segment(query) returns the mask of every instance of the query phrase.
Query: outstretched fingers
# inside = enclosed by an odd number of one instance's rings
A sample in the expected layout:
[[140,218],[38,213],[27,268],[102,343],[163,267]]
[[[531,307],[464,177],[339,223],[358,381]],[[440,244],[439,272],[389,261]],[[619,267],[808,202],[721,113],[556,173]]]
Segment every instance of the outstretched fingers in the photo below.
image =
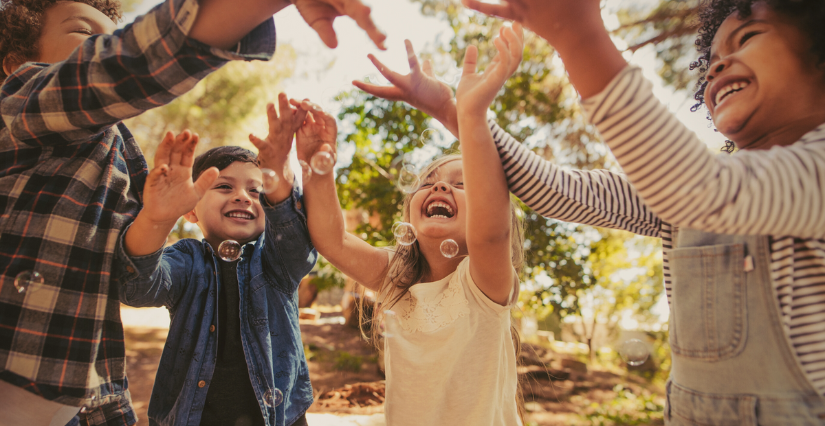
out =
[[343,0],[343,13],[355,20],[356,24],[365,31],[378,48],[382,50],[386,50],[384,43],[386,36],[379,30],[370,16],[371,8],[365,5],[359,0]]
[[173,132],[167,131],[158,147],[155,152],[154,161],[154,167],[157,168],[170,163],[170,159],[173,143],[174,145],[175,136]]
[[478,49],[475,45],[471,45],[467,47],[465,52],[464,65],[462,72],[463,77],[464,76],[477,73],[476,72],[478,53]]
[[182,155],[180,165],[184,167],[191,168],[194,162],[194,153],[197,146],[199,142],[199,135],[196,133],[194,133],[188,144],[183,148]]
[[485,3],[479,0],[461,0],[465,7],[469,8],[488,15],[499,17],[504,19],[518,21],[520,22],[523,18],[518,7],[518,0],[503,0],[498,4]]
[[198,199],[202,198],[205,193],[212,185],[219,176],[220,173],[217,167],[212,167],[201,173],[198,179],[194,183],[194,189],[197,195]]

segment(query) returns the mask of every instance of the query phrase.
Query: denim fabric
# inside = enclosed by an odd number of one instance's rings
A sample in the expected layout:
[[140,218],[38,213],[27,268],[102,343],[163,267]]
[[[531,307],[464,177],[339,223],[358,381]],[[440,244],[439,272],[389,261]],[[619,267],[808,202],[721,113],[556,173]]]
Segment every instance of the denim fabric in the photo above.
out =
[[[673,282],[671,303],[670,340],[672,351],[672,367],[667,389],[666,425],[825,425],[825,399],[818,394],[806,376],[794,352],[781,317],[776,292],[770,276],[770,254],[768,237],[714,234],[679,227],[673,234],[674,247],[669,257]],[[745,268],[745,258],[752,260],[753,268]]]
[[[297,188],[290,198],[274,206],[269,205],[262,199],[267,221],[266,230],[257,240],[244,245],[237,269],[240,295],[241,334],[251,381],[267,425],[280,426],[288,425],[303,415],[314,400],[298,322],[298,303],[297,289],[300,281],[314,265],[317,255],[309,239],[305,213],[301,210],[300,193]],[[220,277],[218,258],[208,243],[189,239],[181,240],[172,246],[147,256],[130,258],[123,250],[121,238],[115,270],[121,282],[120,300],[131,307],[166,306],[172,320],[157,374],[148,411],[150,425],[199,425],[209,384],[214,370],[217,354],[217,312]]]

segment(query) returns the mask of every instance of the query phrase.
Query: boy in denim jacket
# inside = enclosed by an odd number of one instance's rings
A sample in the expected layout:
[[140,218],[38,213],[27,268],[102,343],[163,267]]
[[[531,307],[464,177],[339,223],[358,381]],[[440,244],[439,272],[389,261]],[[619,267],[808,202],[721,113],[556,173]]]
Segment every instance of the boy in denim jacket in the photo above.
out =
[[33,425],[64,424],[85,405],[90,413],[107,406],[106,413],[95,412],[94,423],[134,424],[136,420],[128,399],[123,328],[120,319],[117,287],[109,281],[117,236],[140,210],[147,166],[140,149],[121,120],[165,104],[191,89],[198,81],[230,60],[271,59],[275,46],[274,13],[294,3],[300,14],[331,48],[336,44],[332,21],[344,13],[357,21],[380,46],[383,37],[371,22],[368,8],[358,0],[168,0],[121,30],[115,30],[121,11],[117,0],[1,0],[0,5],[0,80],[5,80],[0,91],[0,414],[0,425]]
[[[306,114],[290,107],[284,94],[280,95],[280,118],[271,104],[267,105],[271,132],[265,141],[250,137],[260,150],[259,156],[245,149],[232,146],[213,148],[192,161],[192,153],[198,137],[186,131],[175,138],[169,133],[159,148],[144,190],[144,208],[123,235],[114,269],[121,282],[120,300],[132,306],[165,306],[170,312],[171,326],[158,370],[148,410],[151,425],[304,425],[304,413],[314,400],[298,324],[297,290],[300,279],[311,270],[317,257],[309,237],[299,189],[293,187],[293,176],[286,163],[293,136]],[[167,236],[181,215],[201,228],[205,240],[184,239],[167,248],[163,248]]]

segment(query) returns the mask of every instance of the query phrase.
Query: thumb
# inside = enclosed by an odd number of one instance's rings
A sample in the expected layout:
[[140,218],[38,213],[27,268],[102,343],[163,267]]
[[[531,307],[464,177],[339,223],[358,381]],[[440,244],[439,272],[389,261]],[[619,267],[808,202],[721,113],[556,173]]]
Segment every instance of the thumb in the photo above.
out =
[[471,45],[467,47],[465,53],[464,66],[462,75],[474,74],[476,71],[478,53],[478,49],[475,45]]
[[330,48],[336,48],[338,43],[336,34],[333,28],[333,19],[329,19],[323,18],[324,19],[319,19],[312,24],[311,26],[316,32],[324,43],[326,45]]
[[217,167],[211,167],[202,173],[198,179],[194,184],[194,188],[196,192],[198,199],[202,198],[205,193],[218,177],[220,173]]

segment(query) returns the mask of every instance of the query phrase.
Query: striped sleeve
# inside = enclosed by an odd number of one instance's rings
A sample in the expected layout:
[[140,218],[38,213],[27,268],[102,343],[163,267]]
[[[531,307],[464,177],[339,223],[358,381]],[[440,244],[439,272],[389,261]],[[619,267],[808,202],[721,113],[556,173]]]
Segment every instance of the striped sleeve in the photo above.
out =
[[531,208],[543,216],[569,222],[625,230],[647,236],[659,237],[661,222],[644,203],[624,175],[604,170],[586,171],[566,170],[542,158],[519,142],[493,122],[489,122],[493,138],[502,161],[510,190]]
[[825,215],[821,214],[825,200],[825,138],[807,137],[792,145],[764,150],[739,151],[734,155],[714,154],[654,97],[651,84],[643,78],[638,68],[628,67],[617,76],[603,92],[583,102],[585,109],[632,183],[647,204],[663,221],[714,233],[792,236],[802,238],[825,238]]

